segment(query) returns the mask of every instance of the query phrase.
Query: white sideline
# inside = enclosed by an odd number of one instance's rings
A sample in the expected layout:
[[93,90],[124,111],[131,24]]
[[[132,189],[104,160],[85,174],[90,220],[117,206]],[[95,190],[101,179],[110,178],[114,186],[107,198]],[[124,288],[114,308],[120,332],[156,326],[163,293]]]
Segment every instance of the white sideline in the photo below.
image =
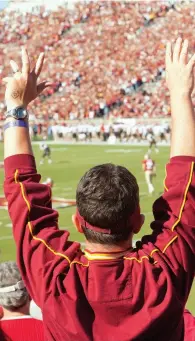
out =
[[[149,145],[148,141],[136,142],[131,143],[127,142],[118,142],[114,144],[111,145],[106,142],[101,142],[96,141],[92,142],[78,142],[76,143],[72,141],[46,141],[47,144],[52,145],[67,145],[82,146],[87,145],[100,146],[100,145],[109,147],[110,148],[112,146],[125,146],[129,147],[140,146],[147,146]],[[170,143],[168,143],[162,142],[158,143],[158,147],[165,146],[165,147],[169,147],[170,145]],[[33,141],[32,144],[35,145],[40,145],[41,142],[42,144],[42,141]]]

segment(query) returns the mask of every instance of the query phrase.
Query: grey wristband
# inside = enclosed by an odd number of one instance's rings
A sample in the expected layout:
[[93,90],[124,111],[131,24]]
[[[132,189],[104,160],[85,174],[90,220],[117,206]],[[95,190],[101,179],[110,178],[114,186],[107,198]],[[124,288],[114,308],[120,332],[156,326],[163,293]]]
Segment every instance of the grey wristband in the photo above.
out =
[[15,121],[11,121],[5,124],[4,127],[4,131],[9,128],[12,127],[20,127],[27,128],[29,127],[27,122],[26,122],[22,120],[17,120]]

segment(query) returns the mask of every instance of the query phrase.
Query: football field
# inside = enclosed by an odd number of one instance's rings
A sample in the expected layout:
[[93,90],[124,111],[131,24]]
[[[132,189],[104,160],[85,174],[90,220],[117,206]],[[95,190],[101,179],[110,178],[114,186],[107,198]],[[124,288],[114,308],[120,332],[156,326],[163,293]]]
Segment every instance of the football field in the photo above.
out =
[[[139,239],[145,234],[150,234],[150,223],[153,217],[151,212],[153,201],[163,192],[163,182],[165,174],[165,165],[169,157],[169,147],[160,147],[160,152],[157,154],[152,153],[152,158],[156,161],[157,171],[157,175],[154,180],[155,190],[155,195],[149,197],[143,173],[141,166],[141,162],[147,150],[144,146],[119,145],[115,146],[107,145],[79,145],[51,144],[52,156],[52,164],[48,164],[46,160],[44,165],[38,165],[41,158],[41,152],[38,145],[33,145],[38,167],[38,171],[42,174],[42,181],[49,177],[53,179],[54,183],[53,192],[53,197],[69,199],[75,199],[75,195],[77,184],[81,176],[90,168],[98,164],[111,162],[125,166],[135,175],[138,181],[140,189],[140,203],[142,212],[145,214],[146,218],[145,224],[140,233],[135,239]],[[6,208],[1,207],[0,214],[0,261],[11,260],[15,260],[15,248],[12,236],[11,225]],[[83,242],[84,240],[82,236],[76,232],[72,224],[71,216],[76,207],[67,206],[59,209],[59,225],[61,229],[69,229],[72,239]],[[195,315],[195,286],[194,284],[188,303],[188,307]],[[3,169],[0,169],[0,180],[2,185],[0,193],[3,197],[3,180],[4,174]],[[3,160],[3,145],[0,143],[0,161]]]

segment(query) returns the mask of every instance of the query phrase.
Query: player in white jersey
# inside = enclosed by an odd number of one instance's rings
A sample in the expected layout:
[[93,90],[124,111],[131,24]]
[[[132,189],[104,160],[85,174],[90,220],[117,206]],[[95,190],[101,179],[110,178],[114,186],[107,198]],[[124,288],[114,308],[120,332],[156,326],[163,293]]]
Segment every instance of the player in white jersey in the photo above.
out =
[[52,163],[51,156],[51,150],[47,143],[44,142],[40,144],[40,148],[43,152],[41,162],[40,160],[40,164],[43,164],[44,162],[45,157],[49,158],[48,159],[48,163]]
[[153,181],[153,177],[156,176],[156,169],[155,162],[146,154],[143,161],[142,162],[142,168],[145,174],[145,177],[148,188],[149,194],[152,194],[154,191]]

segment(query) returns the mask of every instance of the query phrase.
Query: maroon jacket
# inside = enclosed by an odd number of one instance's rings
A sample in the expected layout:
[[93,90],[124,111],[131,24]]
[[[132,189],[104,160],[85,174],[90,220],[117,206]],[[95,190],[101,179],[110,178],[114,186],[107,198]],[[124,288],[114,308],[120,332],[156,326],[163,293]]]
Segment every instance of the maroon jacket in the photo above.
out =
[[165,192],[153,205],[154,220],[151,225],[152,231],[151,236],[145,236],[135,249],[120,253],[92,253],[88,251],[82,252],[79,243],[68,241],[69,232],[58,229],[58,213],[51,208],[51,189],[47,186],[39,183],[41,176],[37,174],[34,157],[27,155],[17,155],[5,159],[5,191],[13,226],[14,237],[17,245],[17,261],[27,288],[31,296],[43,311],[43,316],[48,340],[67,341],[145,341],[149,340],[162,341],[181,341],[184,337],[184,323],[183,314],[195,273],[195,175],[194,166],[195,158],[189,157],[173,157],[167,167],[167,177],[165,181]]

